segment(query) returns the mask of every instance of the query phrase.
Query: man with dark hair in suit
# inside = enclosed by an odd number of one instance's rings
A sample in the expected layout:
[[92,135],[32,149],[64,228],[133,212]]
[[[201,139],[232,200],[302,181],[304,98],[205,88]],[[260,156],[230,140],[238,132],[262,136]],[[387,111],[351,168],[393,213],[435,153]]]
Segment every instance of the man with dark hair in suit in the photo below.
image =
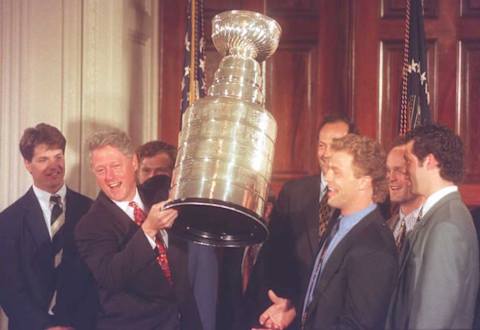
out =
[[68,188],[64,183],[65,165],[64,153],[66,142],[65,138],[57,128],[43,123],[25,130],[19,145],[25,166],[32,176],[33,184],[26,194],[0,213],[0,302],[9,319],[9,329],[15,330],[20,329],[31,330],[42,329],[93,329],[97,305],[96,293],[91,276],[85,266],[81,261],[74,243],[73,234],[74,228],[81,216],[87,212],[91,204],[90,199]]
[[328,205],[339,210],[341,215],[332,217],[325,234],[321,240],[309,278],[308,284],[301,301],[293,305],[289,300],[278,297],[270,290],[269,294],[273,303],[260,317],[260,323],[268,328],[283,329],[291,323],[297,312],[301,316],[301,329],[333,329],[348,328],[381,329],[384,324],[388,308],[388,303],[393,289],[398,267],[397,254],[393,236],[376,204],[383,201],[387,192],[385,154],[379,144],[368,138],[350,134],[332,141],[330,158],[326,177],[328,188]]
[[[216,321],[217,296],[218,286],[218,262],[214,247],[203,246],[189,241],[188,246],[188,270],[200,316],[204,330],[214,330]],[[156,140],[145,143],[136,149],[136,153],[138,160],[137,180],[140,185],[143,185],[144,190],[152,191],[152,193],[145,193],[145,195],[159,196],[158,187],[164,184],[170,185],[170,180],[162,176],[170,178],[172,174],[175,163],[176,155],[176,148],[168,143]],[[156,202],[161,201],[156,198],[151,202]]]
[[164,175],[170,177],[172,176],[172,172],[175,164],[176,154],[176,148],[168,143],[158,140],[154,140],[143,144],[136,149],[136,154],[138,159],[139,167],[137,171],[137,179],[139,184],[141,184],[153,176]]
[[[97,329],[128,330],[138,329],[187,330],[202,330],[197,308],[188,279],[187,264],[187,244],[167,232],[177,218],[177,210],[163,210],[164,202],[148,205],[145,198],[137,188],[135,173],[139,165],[129,137],[122,131],[114,129],[95,133],[88,140],[91,167],[101,191],[87,214],[83,216],[75,231],[75,237],[80,253],[94,276],[99,290],[101,309],[97,319]],[[165,196],[168,186],[158,187],[165,190]]]
[[475,304],[479,282],[479,259],[477,238],[471,215],[462,200],[457,187],[463,176],[463,145],[460,137],[447,128],[435,125],[414,128],[406,136],[406,152],[405,157],[409,174],[412,182],[412,192],[426,196],[418,222],[407,236],[400,258],[400,270],[398,284],[392,297],[387,324],[388,329],[471,329],[474,316]]

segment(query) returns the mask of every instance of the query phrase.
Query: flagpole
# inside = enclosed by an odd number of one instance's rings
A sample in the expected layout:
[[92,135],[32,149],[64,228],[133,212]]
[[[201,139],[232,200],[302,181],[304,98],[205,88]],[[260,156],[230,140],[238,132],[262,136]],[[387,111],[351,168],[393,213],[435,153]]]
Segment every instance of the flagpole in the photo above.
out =
[[403,135],[407,132],[408,128],[408,120],[407,97],[408,77],[408,73],[407,66],[408,68],[409,50],[410,24],[410,0],[406,0],[405,24],[404,39],[403,61],[402,72],[402,80],[401,101],[400,116],[399,135]]

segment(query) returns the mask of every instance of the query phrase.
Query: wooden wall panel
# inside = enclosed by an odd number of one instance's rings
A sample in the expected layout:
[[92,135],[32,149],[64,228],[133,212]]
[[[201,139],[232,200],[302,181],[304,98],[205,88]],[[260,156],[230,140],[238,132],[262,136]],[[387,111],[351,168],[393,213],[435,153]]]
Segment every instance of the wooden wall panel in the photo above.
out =
[[[480,124],[478,95],[479,85],[479,66],[480,20],[472,18],[480,7],[478,0],[468,1],[457,1],[443,0],[429,1],[425,0],[426,10],[425,28],[427,40],[427,57],[429,90],[431,98],[430,107],[434,121],[455,130],[463,139],[466,147],[466,177],[461,189],[464,198],[469,205],[480,205],[480,189],[478,147],[478,129]],[[400,75],[401,48],[398,42],[403,41],[404,25],[403,19],[405,2],[394,0],[360,1],[354,4],[354,37],[351,41],[354,45],[354,99],[356,118],[363,132],[376,138],[387,147],[395,136],[398,112]]]
[[158,133],[160,139],[177,146],[180,120],[181,79],[183,75],[184,47],[185,28],[186,26],[185,19],[186,0],[169,0],[165,1],[160,1],[160,69],[160,86],[159,97],[160,101]]
[[460,130],[462,138],[465,144],[466,155],[466,183],[475,182],[480,182],[480,144],[477,142],[480,141],[480,128],[479,130],[480,119],[480,40],[476,41],[461,41],[460,45],[459,80],[461,88],[459,97]]
[[377,137],[380,142],[383,142],[386,147],[396,138],[398,129],[399,119],[398,110],[399,112],[400,90],[400,83],[401,70],[403,59],[403,40],[381,41],[380,50],[380,93],[380,114],[379,118],[380,122],[379,126],[380,128]]
[[[273,113],[279,123],[279,133],[274,164],[273,180],[276,191],[285,180],[317,172],[318,168],[315,154],[317,134],[316,127],[327,113],[345,113],[354,119],[362,134],[376,138],[387,147],[396,136],[399,104],[400,78],[404,24],[405,0],[284,0],[205,0],[205,26],[207,38],[207,86],[210,82],[220,59],[210,40],[211,18],[219,12],[233,9],[254,10],[269,15],[281,24],[283,31],[278,51],[265,64],[266,108]],[[480,150],[477,142],[479,138],[480,106],[478,97],[480,64],[480,0],[425,0],[425,25],[428,47],[428,80],[431,99],[430,106],[434,120],[453,129],[461,135],[467,148],[467,176],[461,192],[469,205],[480,205]],[[160,137],[175,144],[178,132],[178,111],[180,99],[180,81],[183,62],[183,47],[185,23],[185,0],[162,0],[162,48]]]
[[461,2],[461,16],[464,17],[480,17],[480,0],[460,0]]
[[267,80],[269,84],[269,91],[283,91],[282,93],[270,92],[267,108],[277,118],[278,130],[275,159],[275,178],[277,182],[308,174],[308,165],[316,149],[316,141],[312,138],[312,134],[315,130],[315,121],[313,117],[313,110],[310,103],[311,97],[310,81],[312,80],[312,50],[295,48],[291,49],[281,48],[273,57],[267,71]]
[[[406,0],[381,0],[381,18],[403,18],[405,13],[406,4]],[[431,18],[433,17],[437,17],[438,11],[438,0],[424,0],[424,13],[425,17]]]
[[284,0],[280,1],[276,0],[267,0],[266,2],[269,13],[275,11],[288,11],[294,15],[301,11],[306,11],[315,12],[318,7],[318,1],[312,0]]

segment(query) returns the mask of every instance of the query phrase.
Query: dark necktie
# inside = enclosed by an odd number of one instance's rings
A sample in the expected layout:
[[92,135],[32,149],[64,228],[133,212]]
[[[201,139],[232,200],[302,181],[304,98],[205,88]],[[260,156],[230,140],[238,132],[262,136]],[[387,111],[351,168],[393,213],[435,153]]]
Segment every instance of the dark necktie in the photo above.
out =
[[242,292],[245,292],[248,286],[249,281],[251,273],[253,269],[258,252],[261,246],[260,244],[256,244],[254,245],[248,246],[246,247],[242,264]]
[[325,256],[329,246],[333,238],[338,231],[340,222],[340,218],[337,218],[330,231],[327,237],[323,243],[316,257],[315,262],[310,278],[304,302],[301,321],[301,328],[303,329],[305,322],[307,314],[307,310],[310,304],[313,300],[318,283],[321,273],[324,261]]
[[54,250],[55,261],[54,262],[56,268],[60,264],[63,246],[62,237],[61,233],[63,225],[65,222],[65,218],[63,213],[63,209],[60,195],[51,195],[50,199],[50,203],[53,205],[52,208],[50,221],[52,242]]
[[[50,220],[50,224],[52,244],[53,249],[54,261],[53,259],[55,272],[56,273],[59,266],[61,262],[63,253],[63,240],[62,229],[65,222],[65,217],[63,213],[63,210],[61,198],[59,195],[51,195],[50,200],[52,207]],[[57,293],[55,289],[52,297],[50,301],[50,307],[50,312],[55,305],[56,301],[56,295]]]
[[[167,280],[171,284],[173,284],[172,274],[170,269],[168,260],[166,247],[162,238],[159,233],[155,238],[155,242],[158,252],[157,259],[156,257],[157,262],[160,266]],[[129,206],[133,208],[134,212],[134,222],[140,227],[146,218],[146,215],[142,209],[133,201],[129,202]]]
[[[405,242],[406,237],[407,235],[407,231],[405,217],[404,218],[399,221],[401,221],[399,234],[395,241],[396,245],[397,245],[398,251],[401,251]],[[423,205],[419,212],[415,222],[416,225],[421,219],[423,215]]]
[[398,235],[395,240],[395,241],[397,248],[398,251],[401,251],[405,238],[406,234],[406,225],[405,218],[399,220],[400,222],[400,226]]
[[328,189],[326,186],[323,191],[323,193],[322,197],[320,201],[319,212],[319,229],[318,233],[320,241],[322,240],[323,236],[324,235],[327,228],[329,219],[331,214],[331,208],[328,204],[328,196],[327,191],[328,193]]

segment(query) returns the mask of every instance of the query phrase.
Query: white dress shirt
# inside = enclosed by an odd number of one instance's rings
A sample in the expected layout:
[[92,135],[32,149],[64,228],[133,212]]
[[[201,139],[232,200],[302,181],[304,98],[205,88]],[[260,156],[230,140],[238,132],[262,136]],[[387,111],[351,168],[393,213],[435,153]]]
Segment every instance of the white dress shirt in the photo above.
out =
[[423,205],[422,216],[426,214],[433,206],[439,202],[439,200],[446,196],[448,194],[458,191],[458,187],[456,185],[452,185],[441,189],[437,191],[428,197],[425,201]]

